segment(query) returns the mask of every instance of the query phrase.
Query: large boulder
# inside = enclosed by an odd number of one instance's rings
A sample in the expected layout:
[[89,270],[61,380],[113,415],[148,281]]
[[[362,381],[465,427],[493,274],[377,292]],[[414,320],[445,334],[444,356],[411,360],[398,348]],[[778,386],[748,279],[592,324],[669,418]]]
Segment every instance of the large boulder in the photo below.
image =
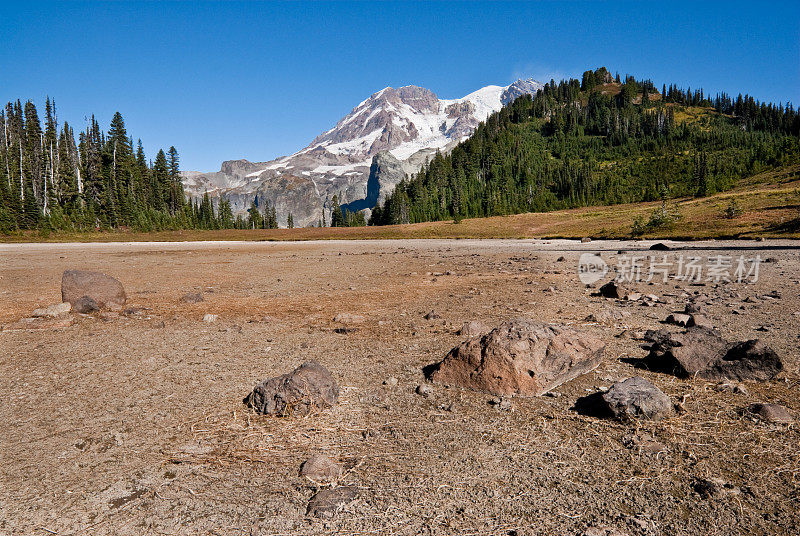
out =
[[523,318],[518,318],[505,323],[494,329],[485,336],[468,340],[453,348],[442,361],[429,369],[429,376],[432,381],[485,391],[498,395],[539,396],[568,381],[597,367],[602,359],[605,346],[599,339],[567,326],[546,324]]
[[310,361],[303,364],[292,372],[276,377],[267,379],[256,385],[252,392],[243,400],[245,404],[262,414],[283,416],[298,415],[306,415],[316,410],[329,407],[337,403],[339,392],[337,383],[331,374],[325,367],[314,361]]
[[783,368],[783,363],[775,352],[758,339],[734,343],[728,342],[714,330],[700,327],[692,327],[681,333],[670,333],[662,330],[655,332],[647,332],[646,337],[651,343],[647,360],[654,368],[684,377],[696,377],[713,381],[730,380],[740,381],[747,380],[766,381],[775,377]]
[[126,295],[123,285],[116,279],[103,273],[78,270],[66,270],[62,276],[62,302],[68,302],[74,306],[82,298],[86,296],[92,299],[100,309],[121,310],[126,302]]
[[620,421],[626,422],[636,419],[659,420],[673,413],[673,406],[669,397],[654,385],[641,377],[632,377],[612,385],[607,392],[602,395],[602,399],[608,410]]

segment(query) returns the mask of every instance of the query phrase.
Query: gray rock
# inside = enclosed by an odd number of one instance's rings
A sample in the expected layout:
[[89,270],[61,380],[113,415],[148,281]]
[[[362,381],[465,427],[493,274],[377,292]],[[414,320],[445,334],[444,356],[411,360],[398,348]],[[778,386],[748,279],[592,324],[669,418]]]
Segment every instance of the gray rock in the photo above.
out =
[[710,330],[714,329],[713,323],[705,316],[700,314],[691,314],[688,321],[686,325],[689,327],[698,327],[705,328]]
[[95,301],[94,299],[88,296],[84,296],[76,300],[75,300],[72,307],[75,312],[83,314],[90,314],[99,311],[100,309],[99,305]]
[[626,422],[636,419],[659,420],[672,414],[674,410],[673,405],[668,396],[655,386],[643,378],[639,377],[633,377],[612,385],[601,397],[610,412],[620,421]]
[[693,326],[682,333],[656,332],[648,331],[646,337],[651,343],[650,352],[646,359],[652,367],[684,377],[695,377],[714,381],[729,380],[742,381],[746,380],[765,381],[772,379],[783,369],[783,363],[774,351],[758,339],[734,343],[730,343],[722,338],[716,331]]
[[117,279],[102,273],[89,271],[73,270],[66,270],[62,276],[62,302],[69,302],[74,308],[77,301],[86,296],[94,300],[100,309],[121,310],[126,302],[126,294],[123,286]]
[[358,495],[358,489],[352,486],[343,486],[341,487],[324,489],[315,494],[308,503],[306,515],[320,518],[331,519],[337,515],[341,510],[356,499]]
[[751,405],[747,408],[750,413],[757,416],[765,422],[779,424],[791,424],[794,420],[786,407],[777,404],[761,403],[756,403]]
[[485,391],[501,396],[518,394],[524,396],[539,396],[560,385],[597,367],[603,356],[605,344],[598,338],[568,326],[547,324],[524,318],[517,318],[502,324],[483,337],[470,339],[453,348],[441,362],[428,368],[428,377],[436,382]]
[[281,416],[306,415],[320,409],[330,407],[338,402],[339,390],[337,383],[329,371],[317,362],[311,361],[305,363],[290,373],[267,379],[258,384],[244,400],[245,404],[254,409],[257,413]]
[[390,377],[385,380],[384,379],[383,385],[387,386],[388,387],[394,387],[398,385],[398,379],[395,377]]
[[630,312],[617,309],[605,309],[591,314],[586,317],[586,321],[591,322],[595,322],[600,324],[612,326],[623,321],[631,316]]

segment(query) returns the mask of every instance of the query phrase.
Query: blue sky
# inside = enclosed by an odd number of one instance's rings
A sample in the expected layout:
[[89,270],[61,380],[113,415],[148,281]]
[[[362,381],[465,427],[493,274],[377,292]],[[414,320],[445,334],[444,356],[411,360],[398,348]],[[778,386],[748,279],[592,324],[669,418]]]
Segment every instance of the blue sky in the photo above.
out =
[[658,85],[673,82],[710,91],[748,92],[763,100],[800,103],[800,2],[660,2],[410,3],[65,3],[4,2],[0,10],[0,100],[31,99],[42,107],[47,94],[56,99],[60,118],[81,129],[85,116],[94,113],[105,129],[116,109],[124,115],[130,133],[142,139],[149,157],[160,147],[177,146],[185,169],[216,171],[223,159],[266,160],[298,150],[372,93],[386,86],[422,85],[444,98],[459,97],[488,84],[505,85],[522,76],[544,80],[573,76],[599,66],[652,79]]

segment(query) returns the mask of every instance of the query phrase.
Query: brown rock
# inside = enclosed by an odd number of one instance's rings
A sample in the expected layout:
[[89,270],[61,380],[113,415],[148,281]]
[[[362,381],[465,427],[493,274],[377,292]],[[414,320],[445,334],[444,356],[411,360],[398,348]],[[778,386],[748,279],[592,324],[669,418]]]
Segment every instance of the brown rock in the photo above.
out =
[[62,301],[71,303],[74,308],[77,301],[86,296],[94,300],[100,309],[121,310],[126,302],[125,290],[120,282],[114,278],[98,272],[75,270],[66,270],[62,276]]
[[193,293],[188,293],[183,295],[179,300],[183,303],[187,303],[192,304],[202,302],[204,301],[204,298],[202,292],[195,292]]
[[597,367],[602,359],[605,346],[599,339],[566,326],[545,324],[520,317],[505,323],[481,338],[474,338],[464,342],[452,349],[442,362],[432,367],[429,376],[433,381],[486,391],[496,395],[507,395],[538,396],[566,382]]
[[258,384],[250,394],[244,399],[244,403],[259,413],[279,416],[306,415],[316,410],[329,407],[337,403],[339,392],[338,385],[329,371],[317,362],[311,361],[305,363],[290,373],[265,380]]
[[300,466],[300,475],[318,483],[329,483],[336,482],[342,475],[342,467],[327,456],[323,454],[314,454]]
[[490,329],[487,325],[480,321],[473,320],[464,323],[458,333],[459,335],[470,338],[484,335],[490,331]]
[[747,380],[766,381],[776,376],[783,368],[783,363],[774,351],[758,339],[731,344],[720,336],[716,331],[693,326],[682,333],[671,333],[664,331],[648,332],[645,337],[652,342],[647,360],[656,368],[685,377],[696,377],[713,381],[730,380],[740,381]]
[[322,518],[331,519],[341,510],[356,499],[358,495],[358,489],[352,486],[344,486],[340,487],[324,489],[313,496],[308,503],[306,515]]
[[629,294],[628,290],[620,283],[616,281],[612,280],[605,284],[600,287],[599,291],[599,295],[608,298],[618,299],[622,299]]
[[73,310],[78,313],[85,314],[90,314],[99,311],[100,309],[98,305],[94,299],[88,296],[83,296],[75,301],[73,305]]

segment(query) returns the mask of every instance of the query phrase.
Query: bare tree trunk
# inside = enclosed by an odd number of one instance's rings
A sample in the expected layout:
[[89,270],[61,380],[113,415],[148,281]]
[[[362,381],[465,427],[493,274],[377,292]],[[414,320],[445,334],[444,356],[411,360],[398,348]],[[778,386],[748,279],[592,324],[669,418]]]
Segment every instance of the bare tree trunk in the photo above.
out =
[[5,160],[7,171],[7,177],[9,189],[11,186],[11,181],[12,181],[8,156],[8,150],[9,142],[8,144],[7,125],[7,118],[4,113],[3,117],[4,127],[4,144]]
[[20,186],[21,200],[24,201],[25,199],[24,187],[23,170],[23,164],[22,160],[23,156],[21,138],[20,136],[19,143],[19,147],[20,169]]

